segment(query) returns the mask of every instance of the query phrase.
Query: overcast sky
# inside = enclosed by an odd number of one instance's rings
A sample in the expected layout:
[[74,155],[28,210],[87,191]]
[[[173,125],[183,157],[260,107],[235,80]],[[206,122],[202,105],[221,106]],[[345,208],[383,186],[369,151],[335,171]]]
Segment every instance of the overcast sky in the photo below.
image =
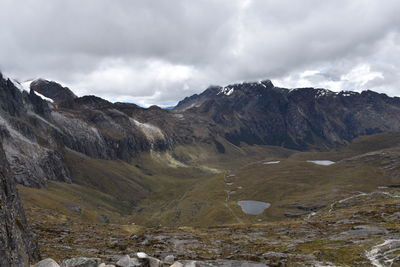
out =
[[143,1],[123,0],[0,0],[0,70],[6,74],[22,81],[40,77],[57,81],[70,87],[77,95],[94,94],[112,101],[126,101],[146,105],[157,104],[163,106],[173,105],[184,97],[203,91],[210,85],[225,85],[236,82],[271,79],[275,85],[289,88],[311,86],[339,90],[356,90],[371,89],[391,95],[400,95],[400,0],[209,0],[147,0]]

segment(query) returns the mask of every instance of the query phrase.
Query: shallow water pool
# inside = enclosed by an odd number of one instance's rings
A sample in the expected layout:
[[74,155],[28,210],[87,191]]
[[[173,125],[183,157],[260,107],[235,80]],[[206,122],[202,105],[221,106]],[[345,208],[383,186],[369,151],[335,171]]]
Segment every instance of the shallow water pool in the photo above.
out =
[[259,201],[251,200],[244,200],[242,201],[238,201],[237,203],[241,208],[244,213],[252,215],[258,215],[264,212],[264,210],[270,207],[272,205],[269,203]]
[[328,166],[334,164],[335,162],[328,160],[307,160],[307,162],[309,162],[319,165]]

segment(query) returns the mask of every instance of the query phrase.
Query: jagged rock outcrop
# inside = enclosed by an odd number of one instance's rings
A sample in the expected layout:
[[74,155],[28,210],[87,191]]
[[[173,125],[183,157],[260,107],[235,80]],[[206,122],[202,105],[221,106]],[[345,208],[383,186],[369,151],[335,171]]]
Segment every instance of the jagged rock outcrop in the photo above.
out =
[[29,261],[36,261],[39,257],[39,252],[30,229],[27,224],[26,220],[15,185],[14,179],[11,172],[5,155],[2,146],[0,137],[0,266],[29,266]]
[[322,149],[345,143],[359,136],[377,133],[385,131],[400,131],[400,97],[391,97],[371,91],[355,92],[333,92],[325,89],[301,88],[292,90],[275,87],[270,80],[257,83],[246,83],[230,85],[225,87],[211,87],[199,95],[195,95],[179,102],[175,110],[184,114],[195,115],[218,125],[214,130],[217,135],[222,135],[233,144],[238,145],[242,142],[253,144],[273,145],[302,150],[313,148]]
[[[64,149],[70,149],[94,158],[107,159],[119,159],[130,162],[133,156],[143,151],[156,150],[164,150],[172,147],[172,139],[167,137],[158,127],[150,123],[143,122],[141,117],[134,114],[130,116],[117,109],[120,106],[94,96],[89,96],[78,98],[68,89],[56,83],[42,80],[37,80],[31,83],[29,92],[20,88],[10,79],[4,79],[0,75],[0,133],[4,140],[4,148],[17,182],[26,186],[43,187],[51,180],[66,182],[71,182],[71,174],[64,160]],[[48,99],[56,98],[54,103]],[[137,105],[132,105],[131,109],[135,109]],[[41,91],[40,96],[35,92]]]
[[40,187],[45,186],[47,180],[54,180],[66,182],[70,182],[69,171],[66,167],[63,161],[63,154],[57,149],[61,146],[52,135],[56,135],[56,126],[48,121],[51,117],[51,109],[49,105],[38,96],[32,92],[22,91],[17,88],[11,80],[2,78],[0,73],[0,134],[6,155],[17,182],[24,185]]
[[53,81],[49,81],[42,79],[38,79],[33,81],[30,85],[30,89],[31,89],[51,99],[57,103],[62,103],[64,102],[66,104],[70,102],[77,97],[69,88],[61,86],[61,85]]

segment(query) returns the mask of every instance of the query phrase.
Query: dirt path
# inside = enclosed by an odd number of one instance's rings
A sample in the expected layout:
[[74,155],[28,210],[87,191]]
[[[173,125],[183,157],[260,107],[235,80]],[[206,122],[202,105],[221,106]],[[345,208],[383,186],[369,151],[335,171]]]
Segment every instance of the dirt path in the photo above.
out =
[[228,183],[227,176],[228,172],[225,172],[224,175],[224,186],[226,195],[225,199],[225,203],[224,204],[230,212],[235,219],[236,219],[238,223],[243,224],[244,224],[243,220],[242,220],[236,215],[232,209],[229,204],[230,198],[230,191],[227,184]]

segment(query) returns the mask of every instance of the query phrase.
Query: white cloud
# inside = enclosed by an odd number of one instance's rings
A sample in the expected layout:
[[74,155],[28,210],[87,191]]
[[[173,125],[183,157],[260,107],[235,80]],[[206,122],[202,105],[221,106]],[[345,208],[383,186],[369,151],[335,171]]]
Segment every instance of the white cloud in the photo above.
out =
[[91,94],[94,87],[98,96],[103,97],[112,101],[125,101],[138,103],[146,106],[153,101],[157,101],[160,105],[165,106],[172,105],[176,102],[167,95],[170,93],[174,96],[179,92],[186,89],[192,77],[196,75],[196,71],[193,67],[185,65],[174,65],[170,63],[159,60],[148,60],[128,62],[122,59],[107,59],[96,69],[88,74],[80,74],[73,78],[71,86],[78,88],[76,92],[79,96]]
[[339,79],[334,80],[330,79],[326,72],[317,70],[307,70],[297,75],[289,75],[281,79],[274,80],[275,85],[281,87],[293,88],[300,87],[316,87],[328,89],[335,91],[349,90],[354,91],[361,91],[365,89],[370,89],[365,87],[369,82],[378,80],[382,82],[384,79],[383,73],[376,71],[372,71],[370,65],[366,64],[360,64],[351,69],[348,73],[341,75]]
[[0,18],[0,68],[7,73],[22,80],[37,77],[52,79],[67,85],[79,95],[86,94],[98,95],[113,101],[131,101],[149,105],[154,104],[171,105],[188,95],[201,92],[210,84],[225,85],[234,82],[248,80],[272,79],[275,84],[291,87],[327,87],[334,90],[347,89],[373,89],[393,95],[400,95],[400,50],[399,46],[400,20],[400,2],[396,0],[345,0],[331,1],[309,0],[265,0],[200,0],[196,1],[174,0],[167,1],[93,0],[82,1],[26,0],[1,0],[0,7],[2,14]]

